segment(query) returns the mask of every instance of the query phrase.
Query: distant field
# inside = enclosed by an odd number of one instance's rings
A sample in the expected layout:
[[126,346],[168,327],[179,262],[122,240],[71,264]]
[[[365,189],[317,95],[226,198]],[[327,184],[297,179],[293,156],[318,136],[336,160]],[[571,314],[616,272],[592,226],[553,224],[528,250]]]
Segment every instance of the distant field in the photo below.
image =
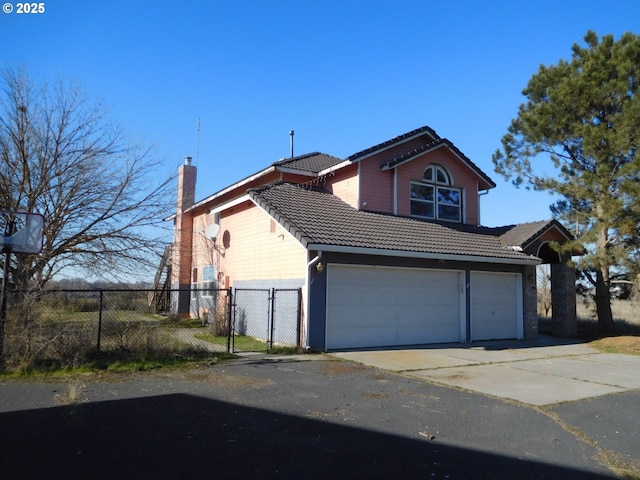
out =
[[[640,325],[640,301],[636,300],[620,300],[614,299],[612,302],[612,308],[614,319],[617,321],[626,322],[631,324]],[[585,301],[579,297],[577,303],[577,315],[579,319],[584,321],[596,319],[596,314],[595,303],[592,301]]]
[[[614,299],[612,302],[612,311],[617,329],[618,333],[632,335],[640,335],[640,300],[622,300]],[[579,336],[590,337],[596,335],[598,330],[595,304],[592,299],[586,300],[579,296],[577,300],[576,310],[578,321],[578,330]],[[541,315],[539,318],[539,332],[546,334],[551,333],[551,319]]]

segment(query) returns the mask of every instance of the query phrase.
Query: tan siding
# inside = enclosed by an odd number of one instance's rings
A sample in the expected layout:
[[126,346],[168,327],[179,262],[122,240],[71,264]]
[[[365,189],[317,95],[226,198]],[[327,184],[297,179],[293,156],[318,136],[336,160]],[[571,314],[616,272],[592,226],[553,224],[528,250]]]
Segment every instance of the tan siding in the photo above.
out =
[[[205,239],[203,235],[196,233],[194,240],[194,266],[198,266],[198,273],[201,277],[201,267],[205,265],[215,265],[221,283],[228,275],[231,287],[236,280],[305,278],[306,250],[278,224],[272,229],[271,219],[264,211],[250,202],[246,202],[221,213],[220,230],[216,242]],[[194,223],[194,232],[203,231],[206,225],[213,221],[213,216],[200,215]]]

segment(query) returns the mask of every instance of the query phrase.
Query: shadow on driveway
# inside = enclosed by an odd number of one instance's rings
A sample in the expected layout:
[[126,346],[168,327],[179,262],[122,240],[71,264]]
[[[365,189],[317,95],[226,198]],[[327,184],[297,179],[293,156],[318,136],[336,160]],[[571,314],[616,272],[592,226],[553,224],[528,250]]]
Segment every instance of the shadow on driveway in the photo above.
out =
[[98,402],[5,413],[0,414],[2,478],[11,479],[72,479],[81,478],[104,479],[226,478],[333,479],[375,478],[500,479],[528,478],[545,479],[591,479],[614,478],[533,461],[502,456],[440,444],[426,439],[412,439],[285,414],[180,393],[150,397]]

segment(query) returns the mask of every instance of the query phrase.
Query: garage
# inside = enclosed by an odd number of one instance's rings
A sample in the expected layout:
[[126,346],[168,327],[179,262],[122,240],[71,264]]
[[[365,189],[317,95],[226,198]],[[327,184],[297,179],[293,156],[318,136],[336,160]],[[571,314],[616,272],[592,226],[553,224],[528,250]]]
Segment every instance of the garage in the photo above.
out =
[[464,340],[465,324],[465,298],[461,293],[464,289],[464,272],[453,270],[436,270],[413,268],[330,264],[327,270],[326,349],[331,350],[353,348],[455,342]]
[[522,324],[522,296],[521,275],[517,273],[475,272],[471,272],[470,294],[471,330],[471,341],[503,339],[523,338]]

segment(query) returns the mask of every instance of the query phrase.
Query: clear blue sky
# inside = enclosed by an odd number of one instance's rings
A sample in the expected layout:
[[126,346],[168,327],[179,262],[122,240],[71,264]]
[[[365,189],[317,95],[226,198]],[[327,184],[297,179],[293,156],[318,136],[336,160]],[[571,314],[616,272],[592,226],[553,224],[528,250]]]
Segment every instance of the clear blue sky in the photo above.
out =
[[550,195],[517,190],[494,173],[491,158],[523,98],[521,91],[540,65],[570,58],[572,43],[581,42],[588,29],[618,37],[625,31],[640,33],[640,4],[637,0],[581,1],[380,1],[376,0],[270,1],[45,0],[45,13],[25,15],[0,13],[1,66],[23,64],[36,79],[68,78],[78,83],[92,97],[103,99],[132,136],[156,144],[158,156],[166,167],[158,176],[176,170],[185,155],[196,157],[196,125],[199,117],[198,200],[289,155],[289,130],[295,129],[295,154],[321,151],[341,158],[426,124],[450,140],[499,185],[482,199],[482,224],[493,226],[550,218]]

